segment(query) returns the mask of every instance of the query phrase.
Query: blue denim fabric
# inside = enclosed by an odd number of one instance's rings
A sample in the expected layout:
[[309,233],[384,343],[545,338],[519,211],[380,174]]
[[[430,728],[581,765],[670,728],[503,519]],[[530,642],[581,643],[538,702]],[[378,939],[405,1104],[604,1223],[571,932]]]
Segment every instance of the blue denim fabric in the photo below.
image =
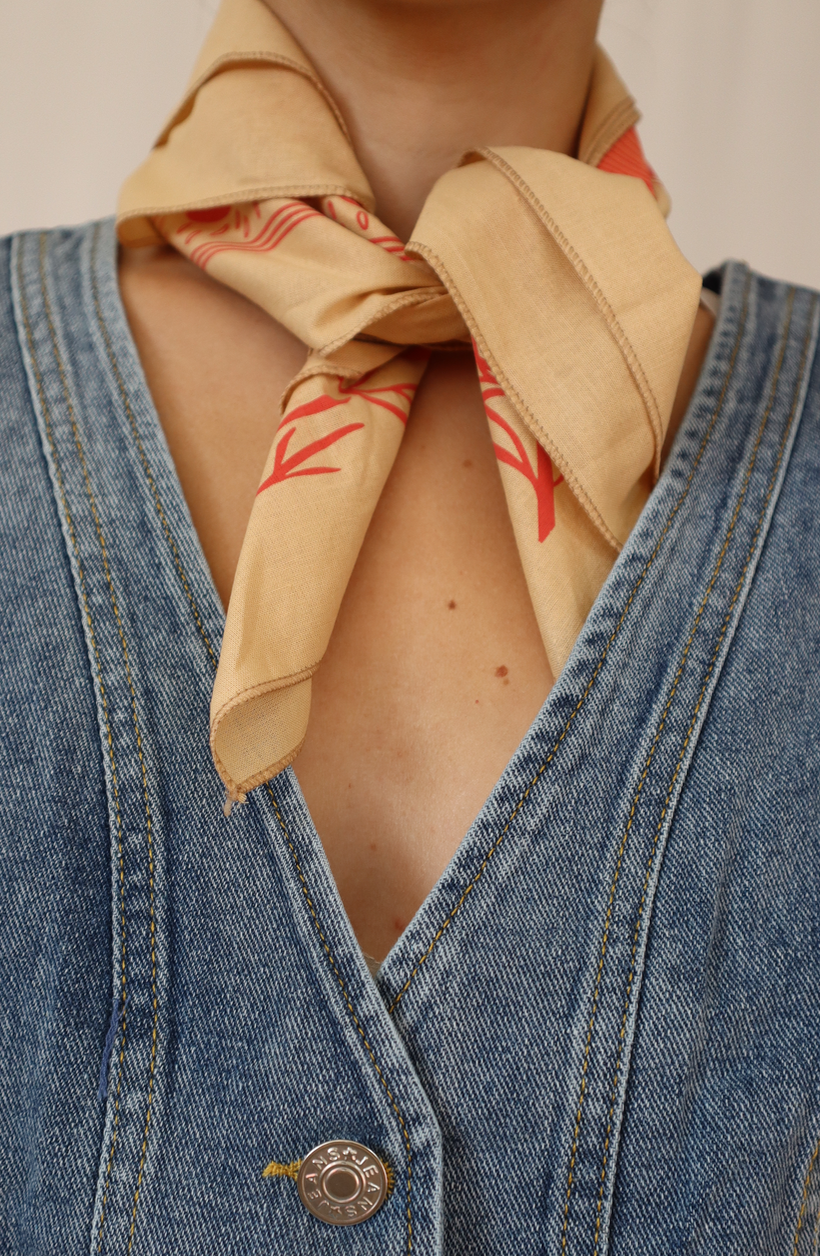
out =
[[[720,317],[698,387],[662,477],[591,613],[563,674],[441,879],[372,981],[353,935],[293,773],[287,771],[226,818],[208,750],[208,704],[224,621],[120,306],[111,223],[0,243],[0,669],[3,946],[0,950],[0,1253],[234,1256],[629,1256],[664,1253],[801,1256],[817,1251],[820,1223],[820,371],[817,364],[818,296],[726,266]],[[396,1185],[381,1212],[357,1227],[333,1228],[307,1214],[289,1177],[262,1177],[270,1161],[288,1164],[327,1138],[357,1139],[392,1166]]]

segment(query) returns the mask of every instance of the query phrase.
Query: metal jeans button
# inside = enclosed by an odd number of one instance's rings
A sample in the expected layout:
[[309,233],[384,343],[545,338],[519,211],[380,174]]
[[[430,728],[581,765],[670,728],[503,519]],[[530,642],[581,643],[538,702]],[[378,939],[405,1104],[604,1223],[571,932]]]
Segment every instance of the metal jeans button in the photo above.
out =
[[385,1165],[371,1150],[356,1142],[333,1140],[317,1146],[305,1157],[298,1174],[297,1183],[299,1195],[306,1208],[315,1216],[328,1224],[345,1226],[358,1224],[379,1210],[387,1195],[388,1181]]

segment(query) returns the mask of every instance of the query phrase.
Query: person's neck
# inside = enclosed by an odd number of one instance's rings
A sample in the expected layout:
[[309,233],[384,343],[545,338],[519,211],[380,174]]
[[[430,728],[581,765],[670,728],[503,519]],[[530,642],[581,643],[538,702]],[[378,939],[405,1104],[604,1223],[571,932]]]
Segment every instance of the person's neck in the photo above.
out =
[[435,181],[456,163],[466,149],[482,146],[527,145],[571,154],[575,149],[590,79],[600,0],[265,0],[306,52],[340,109],[350,131],[356,154],[373,189],[378,217],[404,240],[409,239],[423,204]]

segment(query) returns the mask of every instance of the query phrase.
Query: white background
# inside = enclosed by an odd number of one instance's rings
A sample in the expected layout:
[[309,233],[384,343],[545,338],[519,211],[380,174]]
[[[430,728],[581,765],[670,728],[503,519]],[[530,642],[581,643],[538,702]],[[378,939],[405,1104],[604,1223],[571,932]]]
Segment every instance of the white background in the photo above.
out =
[[[601,37],[645,113],[641,133],[647,155],[670,191],[674,205],[671,225],[684,252],[702,271],[729,256],[744,258],[761,271],[820,287],[820,0],[606,0]],[[183,87],[218,0],[0,0],[0,232],[75,222],[111,213],[121,179],[140,161]]]

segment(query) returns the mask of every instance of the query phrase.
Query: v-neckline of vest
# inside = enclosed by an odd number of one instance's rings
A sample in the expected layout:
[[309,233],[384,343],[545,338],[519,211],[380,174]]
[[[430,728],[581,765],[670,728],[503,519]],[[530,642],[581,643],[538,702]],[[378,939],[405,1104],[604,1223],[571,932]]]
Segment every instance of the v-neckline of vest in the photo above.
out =
[[[568,734],[583,698],[603,665],[609,649],[601,620],[623,601],[622,589],[628,572],[651,537],[666,506],[662,502],[673,482],[684,474],[691,455],[689,431],[693,416],[703,410],[705,398],[725,372],[725,342],[734,339],[740,315],[740,294],[748,270],[742,264],[729,264],[723,278],[723,296],[707,354],[684,416],[657,485],[583,625],[567,664],[433,887],[378,969],[377,981],[384,992],[400,990],[407,971],[418,972],[419,936],[440,937],[480,878],[497,848],[522,814],[542,772]],[[106,325],[116,357],[128,362],[131,389],[140,391],[134,400],[142,416],[150,416],[152,446],[163,451],[167,464],[162,470],[162,492],[173,518],[186,521],[189,534],[182,539],[189,562],[187,576],[193,596],[192,606],[199,607],[212,641],[219,642],[226,619],[189,512],[124,311],[117,276],[117,244],[112,221],[102,225],[89,265],[97,272]],[[347,918],[318,834],[292,767],[277,776],[273,791],[261,785],[253,794],[269,793],[282,828],[294,827],[311,848],[314,868],[322,866],[338,913]],[[534,761],[544,759],[544,748],[557,721],[558,733],[552,753],[533,771]],[[445,903],[461,887],[454,906],[444,911]],[[365,973],[369,971],[363,953],[356,943]],[[204,634],[199,621],[191,629]]]

